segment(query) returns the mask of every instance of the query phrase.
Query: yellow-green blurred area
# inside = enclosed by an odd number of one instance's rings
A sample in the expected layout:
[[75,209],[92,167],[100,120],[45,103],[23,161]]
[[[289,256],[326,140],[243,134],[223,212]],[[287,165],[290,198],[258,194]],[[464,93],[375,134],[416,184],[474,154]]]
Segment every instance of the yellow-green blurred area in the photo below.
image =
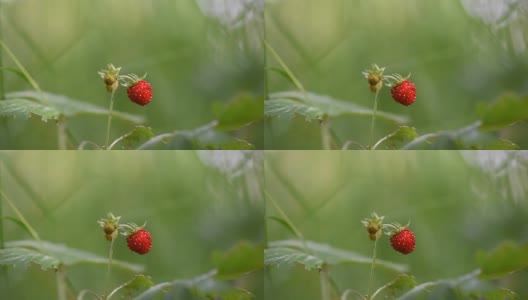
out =
[[[446,152],[352,152],[293,151],[289,152],[273,152],[266,155],[265,166],[266,193],[276,202],[306,239],[366,256],[372,258],[373,244],[360,221],[370,216],[373,211],[385,217],[384,223],[410,224],[410,229],[416,234],[416,249],[408,255],[402,255],[391,248],[389,237],[385,235],[377,243],[377,258],[410,266],[407,274],[414,275],[418,284],[467,274],[479,268],[476,258],[478,251],[490,251],[506,240],[525,246],[528,240],[528,210],[526,181],[528,177],[528,158],[525,152]],[[268,268],[265,278],[266,299],[320,299],[321,291],[318,270],[307,271],[299,263],[290,268],[283,266]],[[329,265],[329,271],[340,290],[354,289],[365,295],[368,289],[370,264],[350,264]],[[284,218],[268,199],[266,228],[268,244],[276,240],[298,239],[293,233],[270,217]],[[528,274],[526,269],[494,281],[501,287],[513,290],[523,299],[528,295],[528,290],[525,284]],[[395,278],[398,273],[379,266],[375,270],[375,287],[379,287]],[[449,299],[434,297],[426,299]]]
[[[525,1],[515,0],[480,1],[464,0],[457,1],[409,0],[402,1],[296,0],[276,1],[268,0],[266,7],[266,39],[307,90],[373,109],[374,97],[361,73],[374,63],[386,68],[385,75],[398,73],[404,76],[410,73],[417,90],[416,102],[407,108],[392,100],[389,87],[384,87],[379,94],[378,109],[410,117],[407,125],[415,127],[420,135],[443,130],[455,130],[474,123],[479,117],[476,111],[479,103],[490,103],[506,92],[526,95],[528,91],[526,76],[528,72],[528,7]],[[308,123],[299,115],[292,120],[273,118],[265,128],[266,149],[321,149],[319,122]],[[351,140],[368,146],[370,121],[370,116],[342,116],[333,119],[331,125],[338,139],[343,143]],[[500,132],[501,138],[513,140],[523,148],[528,146],[526,122],[522,122]],[[268,71],[269,93],[296,89],[295,85],[276,72]],[[397,124],[378,118],[374,137],[375,141],[397,129]],[[267,50],[267,66],[281,68],[276,58]]]
[[[128,0],[83,0],[79,1],[59,0],[16,0],[1,4],[1,25],[3,40],[40,86],[42,90],[108,108],[110,97],[97,73],[110,63],[122,68],[121,74],[133,73],[141,76],[146,73],[153,90],[153,101],[143,108],[127,99],[126,88],[122,87],[116,92],[114,109],[146,117],[145,125],[152,127],[154,134],[193,129],[208,123],[217,118],[211,106],[216,103],[226,104],[241,94],[249,94],[256,100],[262,101],[263,77],[263,56],[260,52],[259,41],[262,35],[262,15],[248,7],[228,3],[222,4],[209,0],[156,1]],[[2,149],[57,149],[56,124],[52,121],[42,123],[37,115],[27,121],[9,118],[7,125],[9,135],[2,133]],[[86,139],[102,145],[105,137],[106,120],[105,116],[79,116],[67,121],[70,142],[75,145]],[[249,141],[257,148],[262,148],[262,128],[258,123],[227,134]],[[5,91],[10,92],[33,89],[26,81],[11,72],[5,71]],[[111,135],[112,140],[131,130],[134,124],[114,119]],[[4,50],[3,56],[4,66],[16,67]]]
[[[234,151],[200,152],[146,152],[117,152],[108,154],[33,152],[1,153],[2,169],[0,187],[43,240],[90,252],[104,258],[108,256],[110,246],[97,222],[111,212],[121,217],[120,223],[133,222],[140,225],[146,222],[146,228],[152,235],[152,250],[144,255],[138,255],[127,248],[126,237],[120,235],[114,243],[114,259],[145,266],[144,274],[150,276],[155,284],[180,279],[191,279],[215,268],[212,257],[216,250],[224,253],[243,240],[261,248],[263,241],[263,205],[261,189],[262,168],[251,166],[262,166],[258,152],[248,153]],[[2,299],[57,299],[56,276],[53,270],[42,271],[38,265],[32,264],[27,270],[10,266],[2,269]],[[114,266],[110,280],[106,282],[106,265],[81,264],[65,268],[70,290],[77,293],[86,288],[101,294],[108,288],[113,288],[131,279],[134,274]],[[7,217],[19,218],[4,199],[3,207],[3,241],[7,244],[11,241],[33,239],[21,226],[9,221]],[[239,276],[232,284],[236,287],[247,290],[262,299],[262,275],[258,272]]]

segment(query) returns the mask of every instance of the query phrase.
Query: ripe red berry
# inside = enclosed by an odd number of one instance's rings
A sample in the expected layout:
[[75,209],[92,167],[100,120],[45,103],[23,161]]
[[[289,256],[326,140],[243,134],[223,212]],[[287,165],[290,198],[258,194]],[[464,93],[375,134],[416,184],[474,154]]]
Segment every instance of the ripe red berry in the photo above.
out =
[[149,83],[145,80],[141,80],[128,87],[127,91],[128,97],[131,101],[140,105],[143,106],[149,103],[152,99],[152,89]]
[[415,246],[415,237],[413,232],[408,229],[404,229],[394,234],[390,239],[392,247],[397,251],[403,254],[408,254],[412,252],[414,250]]
[[140,229],[135,232],[131,234],[127,237],[127,243],[130,250],[142,255],[147,253],[151,250],[152,242],[151,237],[149,232],[143,229]]
[[405,80],[391,89],[392,98],[399,103],[403,105],[408,106],[415,102],[416,98],[416,89],[414,85],[411,81],[407,80]]

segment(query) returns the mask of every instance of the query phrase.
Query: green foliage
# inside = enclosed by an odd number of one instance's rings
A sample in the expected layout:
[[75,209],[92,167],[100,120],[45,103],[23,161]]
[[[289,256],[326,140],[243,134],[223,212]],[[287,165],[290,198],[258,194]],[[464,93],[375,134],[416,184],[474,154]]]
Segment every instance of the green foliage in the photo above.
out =
[[432,282],[423,283],[396,299],[399,300],[407,300],[422,299],[423,294],[428,294],[427,299],[435,300],[452,299],[482,299],[504,300],[519,299],[515,292],[505,289],[496,287],[478,279],[481,271],[479,270],[473,272],[456,278],[448,279],[442,279]]
[[124,294],[130,297],[133,293],[136,293],[149,288],[153,286],[153,282],[149,276],[141,275],[136,275],[136,276],[127,282],[121,285],[116,288],[109,294],[108,298],[120,291],[123,291]]
[[238,288],[233,288],[231,285],[224,281],[215,280],[214,278],[217,272],[213,271],[194,278],[161,283],[153,286],[136,297],[134,300],[142,300],[159,299],[159,295],[164,293],[164,299],[197,300],[203,300],[220,299],[225,300],[229,299],[236,300],[246,300],[255,299],[255,296],[251,292]]
[[[305,117],[306,121],[322,120],[328,117],[336,117],[344,115],[367,116],[372,116],[374,112],[372,109],[348,102],[332,98],[328,96],[311,93],[305,93],[294,91],[286,91],[271,94],[269,99],[264,102],[264,113],[266,117],[278,117],[290,119],[296,114]],[[401,124],[407,122],[407,117],[385,112],[377,111],[376,117]]]
[[[265,250],[265,256],[264,261],[267,266],[288,265],[295,263],[302,263],[307,269],[320,268],[323,264],[334,265],[350,263],[361,264],[372,264],[371,258],[357,253],[332,247],[332,246],[309,241],[304,242],[299,240],[282,240],[280,241],[274,241],[269,243],[269,248]],[[408,266],[377,259],[375,265],[397,272],[405,272],[408,268]]]
[[485,279],[495,279],[503,277],[509,274],[528,267],[528,245],[522,245],[522,246],[510,241],[505,241],[499,245],[493,250],[489,252],[479,251],[477,254],[477,261],[482,271],[479,277]]
[[[95,264],[108,265],[108,259],[89,252],[68,247],[64,245],[43,241],[40,242],[32,240],[22,240],[18,241],[10,241],[6,243],[6,249],[0,249],[0,264],[27,267],[29,263],[39,264],[43,270],[51,268],[56,269],[61,265],[70,266],[80,264]],[[143,266],[116,260],[111,261],[114,266],[134,272],[142,272]]]
[[225,280],[229,280],[237,278],[249,273],[262,269],[264,265],[264,256],[263,247],[256,246],[246,241],[240,242],[228,251],[224,253],[218,252],[214,252],[212,256],[212,260],[217,270],[216,279]]
[[404,150],[430,150],[453,149],[494,150],[514,150],[519,149],[519,146],[510,141],[498,138],[496,134],[481,131],[480,127],[482,123],[480,121],[463,128],[450,131],[444,131],[423,135],[415,139],[401,148]]
[[412,127],[404,126],[400,126],[396,131],[386,136],[378,141],[373,147],[373,149],[378,149],[380,144],[386,144],[386,147],[390,149],[395,149],[402,145],[406,144],[412,141],[418,137],[418,133],[416,132],[416,128]]
[[385,285],[380,288],[373,294],[373,298],[378,294],[383,291],[392,296],[394,296],[398,291],[402,291],[407,290],[411,288],[414,288],[417,284],[414,277],[406,274],[402,274],[397,277],[397,278]]
[[40,265],[43,270],[53,269],[57,269],[61,262],[56,258],[52,256],[47,255],[39,251],[31,249],[23,248],[10,248],[0,249],[0,264],[6,266],[11,265],[15,267],[21,267],[26,270],[30,263],[34,263]]
[[287,221],[286,220],[279,217],[273,216],[269,216],[268,219],[273,220],[279,223],[291,233],[295,236],[297,235],[297,233],[294,227]]
[[[109,112],[107,109],[85,102],[66,97],[66,96],[43,92],[42,95],[34,91],[21,91],[17,92],[8,93],[5,100],[0,102],[0,116],[21,116],[27,119],[32,114],[39,115],[44,122],[51,119],[57,120],[61,117],[72,117],[80,115],[92,115],[107,116]],[[113,111],[113,117],[134,123],[139,124],[144,122],[143,117],[115,111]]]
[[133,130],[120,137],[113,142],[109,147],[109,149],[115,149],[117,145],[121,145],[121,149],[134,149],[138,147],[147,141],[151,139],[154,135],[150,127],[140,126],[136,126]]
[[264,108],[262,99],[259,99],[249,94],[241,94],[224,105],[220,103],[213,104],[213,110],[216,116],[217,122],[216,129],[223,131],[231,131],[236,130],[262,120],[264,116],[263,115]]
[[478,114],[482,122],[479,128],[484,131],[494,131],[503,129],[519,122],[528,120],[528,97],[521,97],[515,94],[506,94],[489,104],[482,104],[477,108]]
[[153,137],[137,148],[140,150],[152,150],[156,149],[175,150],[193,150],[197,149],[218,150],[250,150],[254,149],[254,145],[244,140],[235,138],[223,132],[214,130],[218,123],[217,121],[213,121],[213,122],[195,129],[162,134]]
[[283,266],[290,267],[295,263],[303,265],[305,269],[309,271],[315,269],[321,269],[325,262],[321,259],[315,256],[309,254],[303,251],[297,249],[278,247],[274,247],[272,248],[265,249],[265,255],[264,262],[266,266],[271,267],[275,266],[279,267]]
[[11,98],[11,99],[0,101],[0,116],[5,117],[16,117],[29,118],[33,114],[40,116],[42,121],[46,122],[51,119],[55,120],[59,119],[61,115],[59,111],[54,107],[41,104],[41,103],[21,98]]

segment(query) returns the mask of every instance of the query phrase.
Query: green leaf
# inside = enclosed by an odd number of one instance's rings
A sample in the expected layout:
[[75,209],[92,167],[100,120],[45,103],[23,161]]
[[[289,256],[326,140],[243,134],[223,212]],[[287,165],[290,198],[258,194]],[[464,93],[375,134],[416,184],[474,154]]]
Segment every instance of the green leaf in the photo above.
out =
[[214,121],[201,127],[191,130],[179,131],[171,133],[167,133],[152,137],[152,138],[137,148],[139,150],[165,149],[168,150],[194,150],[198,149],[221,150],[252,150],[256,147],[250,143],[241,139],[237,139],[226,133],[214,130],[218,122]]
[[494,131],[508,127],[515,123],[528,120],[528,97],[522,98],[514,94],[507,94],[500,97],[492,103],[487,105],[481,105],[476,109],[482,121],[480,128],[481,130]]
[[16,247],[10,248],[0,249],[0,265],[7,266],[21,267],[26,270],[30,263],[34,263],[40,265],[42,270],[57,269],[61,263],[59,260],[52,256],[46,255],[36,250],[29,249]]
[[467,296],[467,298],[472,299],[500,300],[513,299],[517,299],[517,294],[510,290],[502,288],[497,288],[493,282],[487,281],[482,281],[477,278],[473,278],[468,280],[462,284],[459,284],[457,288],[459,293]]
[[213,253],[213,262],[217,269],[217,273],[215,278],[223,280],[229,280],[234,279],[263,268],[263,264],[264,256],[263,247],[255,246],[246,241],[242,241],[225,253],[217,252]]
[[477,293],[471,293],[467,295],[469,295],[474,299],[499,300],[512,300],[519,299],[519,296],[514,292],[510,290],[501,288],[497,288],[489,291]]
[[[132,299],[137,300],[142,300],[158,299],[160,298],[156,296],[159,294],[174,286],[175,284],[171,282],[165,282],[153,286],[134,298]],[[186,288],[187,290],[187,286],[183,286]]]
[[109,299],[112,295],[117,293],[118,291],[123,290],[125,294],[130,296],[132,293],[145,290],[148,289],[153,286],[153,282],[149,276],[141,275],[135,275],[134,278],[123,284],[114,289],[109,295],[108,297]]
[[262,99],[258,99],[249,94],[241,94],[225,105],[217,103],[213,108],[218,122],[216,126],[216,130],[229,131],[237,130],[250,124],[256,122],[261,121],[263,118],[264,104]]
[[25,223],[18,219],[13,217],[7,216],[5,216],[1,218],[7,220],[11,221],[16,224],[23,229],[30,235],[32,235],[31,229],[27,226],[26,225]]
[[28,83],[31,84],[31,82],[26,76],[23,72],[15,68],[5,67],[0,67],[0,71],[5,70],[5,71],[9,71],[15,74],[23,79]]
[[438,285],[438,283],[436,282],[429,282],[418,285],[398,298],[396,299],[399,300],[413,300],[427,292],[432,288]]
[[507,150],[520,148],[517,145],[510,141],[499,139],[495,133],[483,132],[479,130],[481,123],[480,121],[465,127],[449,131],[443,131],[436,133],[431,133],[418,137],[401,148],[404,150],[454,150],[458,149],[462,150],[466,149],[477,150],[487,150],[502,149]]
[[268,40],[264,40],[264,43],[266,47],[271,54],[280,65],[284,71],[288,76],[288,77],[293,83],[300,92],[304,93],[306,92],[304,87],[300,81],[294,74],[276,51],[267,41]]
[[288,248],[282,247],[272,247],[264,250],[264,265],[271,267],[273,266],[282,267],[280,266],[291,267],[295,262],[304,266],[306,270],[320,269],[325,263],[322,259],[297,249]]
[[[6,94],[6,101],[9,101],[7,107],[3,103],[0,107],[0,116],[10,116],[23,115],[28,118],[32,114],[40,115],[43,121],[50,119],[57,119],[61,116],[71,117],[81,115],[94,115],[107,116],[109,112],[108,109],[60,95],[44,92],[41,97],[39,93],[32,91],[23,91]],[[116,118],[138,124],[143,123],[145,119],[141,116],[133,115],[117,111],[113,111],[112,115]]]
[[492,279],[496,279],[528,267],[528,245],[520,246],[511,241],[507,241],[502,243],[493,250],[489,252],[479,251],[477,254],[477,261],[482,271],[479,278]]
[[221,294],[215,294],[211,295],[211,296],[215,297],[211,299],[232,300],[252,300],[257,298],[254,295],[248,291],[241,289],[233,289],[229,291]]
[[283,226],[287,229],[294,235],[295,235],[296,237],[297,233],[293,227],[292,227],[290,223],[289,223],[285,220],[279,217],[273,216],[268,217],[268,218],[277,222]]
[[[326,96],[312,93],[303,93],[295,91],[288,91],[275,93],[270,95],[270,99],[264,102],[264,112],[266,117],[279,117],[291,119],[295,114],[304,116],[307,121],[322,120],[328,117],[336,117],[344,115],[367,116],[371,117],[374,113],[372,109]],[[399,123],[403,123],[407,122],[407,118],[399,115],[384,112],[378,110],[376,115],[378,118]]]
[[115,145],[122,144],[121,149],[134,149],[152,138],[154,135],[150,127],[140,126],[136,126],[133,130],[125,134],[114,141],[109,147],[109,149],[115,149]]
[[201,149],[222,150],[254,150],[255,146],[252,144],[244,140],[238,139],[233,139],[229,141],[224,143],[216,144],[208,144],[202,145],[197,148]]
[[272,71],[278,74],[289,81],[291,84],[295,85],[295,83],[294,79],[292,79],[286,71],[280,68],[276,67],[268,67],[267,70]]
[[[297,250],[297,252],[288,251],[290,252],[283,251],[282,254],[291,255],[298,255],[299,252],[307,254],[314,257],[317,260],[310,264],[314,266],[319,265],[319,260],[326,264],[335,265],[349,263],[368,264],[372,264],[372,258],[353,252],[332,247],[328,245],[309,241],[304,242],[299,240],[282,240],[280,241],[274,241],[269,244],[270,250],[273,248],[287,248]],[[404,272],[408,269],[407,265],[399,264],[377,259],[376,261],[376,265],[397,272]],[[271,252],[268,254],[280,254],[280,253]],[[309,257],[311,261],[313,258]]]
[[[32,255],[40,260],[53,262],[51,266],[55,267],[59,264],[69,266],[80,264],[97,264],[108,265],[108,259],[89,252],[68,247],[61,244],[57,244],[45,241],[40,242],[33,240],[22,240],[18,241],[11,241],[6,243],[6,248],[0,250],[0,261],[7,264],[13,264],[9,262],[22,263],[23,265],[27,258],[18,256],[13,257],[13,254],[22,253]],[[113,260],[113,265],[133,272],[140,272],[143,270],[143,266],[129,263],[117,260]],[[11,257],[11,260],[7,260],[1,259],[7,256]],[[49,262],[45,267],[50,267]]]
[[387,148],[394,149],[399,147],[403,144],[409,143],[418,137],[416,130],[416,128],[412,127],[404,126],[400,126],[399,129],[392,133],[379,140],[373,147],[373,149],[377,149],[382,143],[387,143]]
[[29,100],[20,98],[11,98],[7,100],[0,101],[0,117],[21,117],[25,119],[29,118],[33,114],[40,116],[42,121],[46,122],[51,119],[55,120],[59,119],[61,115],[59,111],[55,108],[51,106],[47,106],[34,101]]
[[199,286],[202,283],[208,286],[212,286],[212,283],[217,283],[211,278],[218,272],[215,270],[191,279],[178,280],[170,282],[164,282],[153,286],[136,297],[135,296],[134,300],[142,300],[159,299],[158,295],[163,292],[168,292],[165,299],[169,299],[190,300],[197,299],[193,292],[194,288]]
[[485,147],[481,150],[519,150],[520,146],[508,140],[498,139],[484,146]]
[[417,284],[414,277],[406,274],[401,274],[395,279],[389,283],[385,285],[380,288],[374,293],[372,298],[374,298],[376,295],[385,290],[389,295],[393,295],[394,296],[397,291],[408,290],[406,289],[414,288]]
[[[478,278],[481,273],[480,269],[456,278],[442,279],[432,282],[423,283],[415,287],[397,299],[398,300],[406,300],[423,299],[423,295],[430,292],[427,299],[481,299],[482,296],[486,299],[515,299],[516,294],[508,290],[499,289],[488,283],[479,280]],[[502,298],[493,298],[498,296],[505,296]]]

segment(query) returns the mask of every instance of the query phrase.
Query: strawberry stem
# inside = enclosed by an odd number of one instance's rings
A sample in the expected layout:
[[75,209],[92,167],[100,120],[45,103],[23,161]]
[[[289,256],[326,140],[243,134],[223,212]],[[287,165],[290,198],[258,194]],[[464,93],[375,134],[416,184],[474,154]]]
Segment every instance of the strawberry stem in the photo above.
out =
[[320,124],[321,128],[321,133],[323,150],[331,150],[331,144],[330,125],[330,121],[329,117],[325,117],[321,122]]
[[322,300],[332,300],[332,297],[330,293],[329,280],[328,275],[328,271],[326,268],[326,266],[323,266],[320,271],[320,278],[321,288]]
[[105,145],[105,149],[109,150],[108,149],[109,139],[111,125],[112,117],[113,106],[114,102],[113,100],[115,92],[115,90],[113,90],[111,94],[110,101],[109,113],[108,117],[106,135]]
[[113,247],[115,239],[116,238],[112,238],[110,246],[109,255],[109,259],[106,276],[105,285],[105,291],[104,295],[105,299],[108,291],[108,288],[111,275],[111,270],[113,255]]
[[57,282],[57,296],[58,300],[67,300],[67,295],[65,278],[65,274],[64,267],[60,265],[56,272]]
[[377,239],[374,242],[373,252],[373,256],[372,261],[370,274],[369,285],[368,290],[367,299],[372,299],[371,297],[371,293],[374,282],[374,272],[376,257]]
[[369,148],[373,151],[372,144],[374,132],[375,123],[377,110],[377,102],[379,91],[378,89],[375,94],[374,104],[373,113],[372,117],[370,134],[369,143]]

